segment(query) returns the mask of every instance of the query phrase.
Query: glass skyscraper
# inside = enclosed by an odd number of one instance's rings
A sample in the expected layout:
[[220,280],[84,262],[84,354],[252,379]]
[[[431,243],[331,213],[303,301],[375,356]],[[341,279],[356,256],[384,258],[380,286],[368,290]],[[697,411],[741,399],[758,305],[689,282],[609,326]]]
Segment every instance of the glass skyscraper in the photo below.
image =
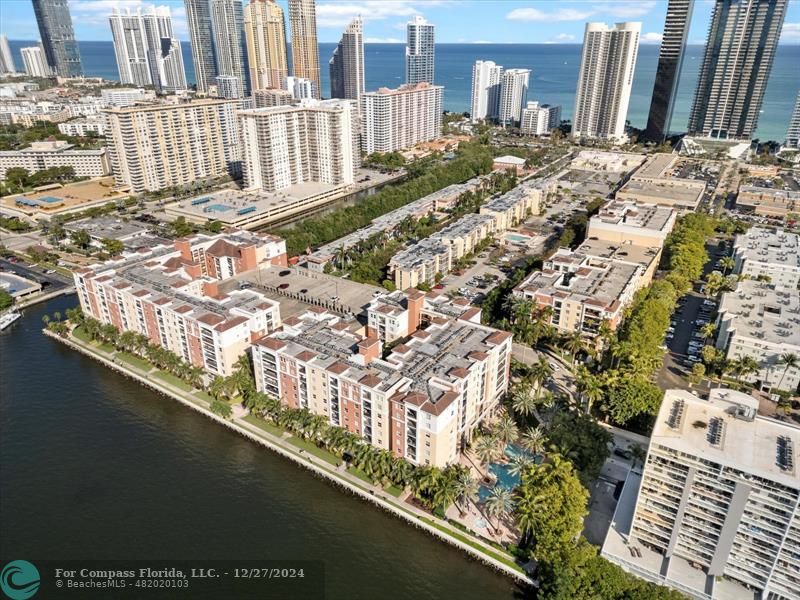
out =
[[56,75],[63,77],[75,77],[83,75],[80,56],[75,37],[68,5],[68,0],[32,0],[34,10],[44,51],[48,64]]
[[691,22],[694,0],[669,0],[655,81],[645,136],[650,141],[662,143],[668,134],[676,96],[684,52]]

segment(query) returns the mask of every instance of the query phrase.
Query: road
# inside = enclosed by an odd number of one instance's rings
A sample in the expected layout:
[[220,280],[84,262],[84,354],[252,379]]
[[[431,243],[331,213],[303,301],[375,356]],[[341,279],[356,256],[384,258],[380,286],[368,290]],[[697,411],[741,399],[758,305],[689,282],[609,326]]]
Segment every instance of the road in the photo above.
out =
[[0,259],[0,269],[17,274],[22,277],[42,283],[45,290],[49,292],[57,290],[73,284],[72,279],[65,276],[57,272],[47,274],[44,269],[20,262],[12,263],[5,259]]
[[45,236],[39,231],[35,231],[23,233],[13,233],[0,230],[0,244],[4,245],[6,248],[15,252],[23,252],[29,247],[35,245],[41,245],[45,240]]

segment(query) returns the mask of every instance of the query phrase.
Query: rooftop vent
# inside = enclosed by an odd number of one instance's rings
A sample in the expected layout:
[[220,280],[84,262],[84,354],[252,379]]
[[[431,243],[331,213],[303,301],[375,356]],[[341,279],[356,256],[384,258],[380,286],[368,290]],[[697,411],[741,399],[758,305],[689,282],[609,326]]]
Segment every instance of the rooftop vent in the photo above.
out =
[[777,439],[777,464],[782,471],[794,472],[794,452],[793,441],[787,436],[779,436]]
[[675,430],[680,429],[685,412],[685,402],[682,400],[675,400],[672,405],[667,421],[667,424],[670,428]]

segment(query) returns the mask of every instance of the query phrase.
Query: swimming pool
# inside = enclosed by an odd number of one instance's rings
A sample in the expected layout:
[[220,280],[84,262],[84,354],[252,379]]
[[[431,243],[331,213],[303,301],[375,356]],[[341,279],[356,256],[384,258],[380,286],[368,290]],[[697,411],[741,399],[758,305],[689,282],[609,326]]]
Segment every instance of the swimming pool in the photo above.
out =
[[531,238],[527,236],[520,235],[514,234],[506,234],[506,239],[516,243],[520,243],[524,244],[529,242]]
[[[511,490],[515,488],[519,483],[519,475],[511,473],[511,462],[506,463],[491,463],[488,470],[495,476],[497,481],[496,485]],[[504,452],[509,461],[518,456],[526,456],[532,459],[536,464],[540,464],[543,459],[543,455],[534,455],[520,447],[512,445],[507,445]],[[479,500],[484,502],[490,494],[492,488],[482,485],[479,489]]]

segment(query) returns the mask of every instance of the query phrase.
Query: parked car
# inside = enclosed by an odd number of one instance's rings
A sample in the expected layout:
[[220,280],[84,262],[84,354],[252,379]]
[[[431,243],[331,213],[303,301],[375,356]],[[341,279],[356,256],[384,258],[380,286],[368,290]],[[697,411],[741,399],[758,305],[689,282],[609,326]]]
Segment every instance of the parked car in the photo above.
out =
[[633,454],[630,450],[619,448],[615,448],[613,452],[614,455],[621,457],[627,460],[633,459]]

